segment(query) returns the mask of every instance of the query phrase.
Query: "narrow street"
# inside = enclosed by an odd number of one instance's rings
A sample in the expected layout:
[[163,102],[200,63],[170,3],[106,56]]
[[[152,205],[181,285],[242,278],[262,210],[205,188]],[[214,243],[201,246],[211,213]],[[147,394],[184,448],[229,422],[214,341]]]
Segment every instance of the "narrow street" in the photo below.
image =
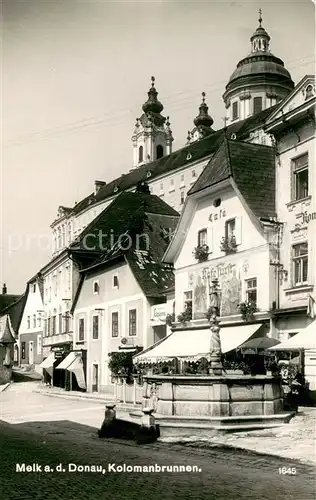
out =
[[[0,434],[1,466],[0,498],[4,500],[85,500],[109,499],[114,500],[145,499],[225,499],[229,500],[242,499],[293,499],[308,500],[314,498],[314,468],[294,461],[218,447],[203,450],[162,443],[140,446],[129,443],[101,440],[97,437],[96,430],[102,422],[103,406],[98,403],[71,401],[35,394],[16,383],[10,390],[0,394],[1,414]],[[197,466],[198,472],[119,472],[116,466],[125,464],[129,466],[144,466],[148,465],[169,466]],[[70,472],[69,465],[73,470],[77,466],[101,466],[106,472]],[[283,475],[278,472],[281,467],[295,468],[295,475]],[[23,472],[24,464],[32,466],[42,471]]]

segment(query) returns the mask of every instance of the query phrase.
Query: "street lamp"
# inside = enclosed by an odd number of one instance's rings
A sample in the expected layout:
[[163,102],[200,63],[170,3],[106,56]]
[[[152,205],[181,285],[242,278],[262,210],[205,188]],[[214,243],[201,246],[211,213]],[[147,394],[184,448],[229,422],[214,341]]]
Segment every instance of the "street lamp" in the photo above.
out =
[[221,351],[220,330],[219,324],[220,308],[220,301],[218,291],[219,284],[217,279],[212,280],[212,281],[212,286],[209,286],[210,309],[211,315],[210,322],[211,338],[210,353],[210,357],[211,369],[214,375],[222,375]]

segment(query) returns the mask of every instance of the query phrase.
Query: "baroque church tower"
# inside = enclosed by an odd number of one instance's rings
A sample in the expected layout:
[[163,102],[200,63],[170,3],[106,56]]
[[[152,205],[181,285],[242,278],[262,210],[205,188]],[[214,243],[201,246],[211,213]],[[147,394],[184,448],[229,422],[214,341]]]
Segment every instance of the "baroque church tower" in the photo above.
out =
[[251,52],[237,64],[237,67],[231,76],[226,88],[223,98],[226,109],[226,120],[227,124],[242,120],[274,105],[288,95],[294,87],[294,83],[291,78],[290,74],[286,69],[282,60],[271,53],[269,45],[270,41],[270,37],[266,31],[262,26],[262,13],[260,8],[259,13],[259,25],[250,39],[251,45]]
[[205,101],[205,92],[202,92],[202,102],[199,108],[199,113],[196,117],[193,122],[195,127],[190,131],[188,131],[187,141],[187,145],[204,138],[214,132],[213,128],[212,130],[213,121],[212,117],[208,114],[208,107]]
[[132,137],[133,147],[133,167],[137,167],[153,161],[171,153],[172,149],[173,136],[170,127],[169,117],[166,118],[160,114],[164,108],[161,102],[157,99],[158,93],[155,87],[155,78],[151,76],[151,87],[148,93],[148,99],[142,106],[143,113],[139,119],[137,117],[134,132]]

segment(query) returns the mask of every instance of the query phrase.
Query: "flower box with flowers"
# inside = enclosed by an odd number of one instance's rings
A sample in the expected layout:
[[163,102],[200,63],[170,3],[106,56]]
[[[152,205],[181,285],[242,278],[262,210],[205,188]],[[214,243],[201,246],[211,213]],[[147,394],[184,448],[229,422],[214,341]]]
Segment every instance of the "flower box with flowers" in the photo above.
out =
[[243,302],[237,305],[239,311],[242,316],[242,319],[246,321],[251,320],[253,319],[254,315],[254,313],[258,311],[258,309],[255,303],[250,301],[246,302]]
[[194,258],[200,262],[205,262],[208,258],[209,253],[209,249],[208,245],[204,244],[202,245],[198,245],[198,246],[194,248],[193,253]]
[[226,254],[235,253],[237,250],[237,246],[236,239],[234,235],[227,237],[223,237],[220,243],[220,250]]

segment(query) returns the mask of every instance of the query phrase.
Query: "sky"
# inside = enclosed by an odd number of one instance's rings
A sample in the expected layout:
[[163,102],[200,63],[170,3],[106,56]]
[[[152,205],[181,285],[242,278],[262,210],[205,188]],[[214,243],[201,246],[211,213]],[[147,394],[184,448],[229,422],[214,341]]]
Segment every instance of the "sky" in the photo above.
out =
[[27,0],[2,0],[1,192],[0,286],[6,281],[9,293],[23,293],[27,281],[51,259],[51,224],[56,217],[59,205],[71,206],[94,191],[94,180],[109,181],[132,168],[132,134],[136,120],[147,97],[151,76],[155,76],[159,98],[164,106],[163,115],[169,116],[174,137],[173,150],[185,145],[188,130],[193,128],[193,119],[197,115],[203,90],[216,128],[222,128],[225,112],[222,96],[229,78],[239,60],[250,52],[250,37],[258,25],[258,8],[263,11],[263,25],[271,37],[270,47],[273,54],[281,58],[297,84],[304,75],[315,73],[315,6],[310,0],[288,1],[185,1]]

